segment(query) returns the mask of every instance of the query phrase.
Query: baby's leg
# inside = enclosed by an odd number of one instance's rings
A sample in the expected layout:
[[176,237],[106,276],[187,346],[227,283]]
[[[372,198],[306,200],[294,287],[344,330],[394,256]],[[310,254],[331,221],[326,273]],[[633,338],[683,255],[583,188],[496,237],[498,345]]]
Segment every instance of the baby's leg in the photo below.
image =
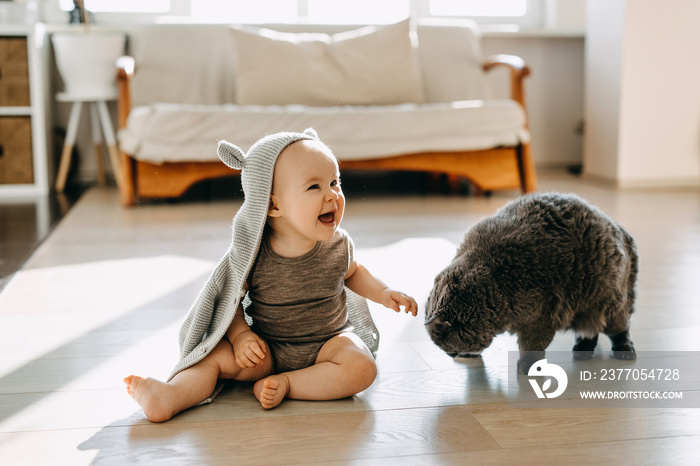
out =
[[345,333],[332,338],[322,346],[314,365],[303,369],[273,375],[258,381],[254,386],[254,393],[263,407],[268,409],[279,405],[285,397],[302,400],[329,400],[345,398],[363,391],[373,383],[377,373],[376,365],[370,352],[359,337],[351,333]]
[[232,345],[226,340],[222,340],[202,361],[177,374],[170,382],[166,383],[150,378],[143,378],[132,375],[124,379],[129,393],[142,408],[146,416],[153,422],[162,422],[168,420],[178,413],[197,404],[212,394],[219,378],[227,378],[241,380],[257,380],[270,374],[272,366],[271,357],[264,358],[262,364],[256,367],[242,369],[235,363]]

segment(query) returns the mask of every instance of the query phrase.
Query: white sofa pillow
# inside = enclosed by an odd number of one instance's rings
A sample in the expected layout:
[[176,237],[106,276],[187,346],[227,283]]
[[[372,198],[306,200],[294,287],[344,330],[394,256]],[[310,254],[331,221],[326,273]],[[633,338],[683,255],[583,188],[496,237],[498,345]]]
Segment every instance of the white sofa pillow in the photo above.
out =
[[175,24],[171,25],[155,24],[137,26],[131,35],[130,44],[136,63],[136,71],[134,75],[132,100],[134,107],[154,102],[162,102],[192,104],[212,104],[235,103],[234,96],[235,69],[229,57],[236,55],[227,25]]
[[332,35],[317,33],[285,33],[262,28],[256,29],[247,27],[231,29],[237,49],[236,100],[238,104],[273,105],[300,104],[314,106],[353,105],[382,105],[424,102],[424,91],[415,51],[417,38],[410,19],[396,24],[380,28],[372,26]]
[[427,18],[418,22],[417,33],[420,43],[418,50],[427,102],[448,102],[466,100],[477,100],[493,98],[487,79],[482,67],[483,62],[480,47],[480,32],[475,22],[467,19]]

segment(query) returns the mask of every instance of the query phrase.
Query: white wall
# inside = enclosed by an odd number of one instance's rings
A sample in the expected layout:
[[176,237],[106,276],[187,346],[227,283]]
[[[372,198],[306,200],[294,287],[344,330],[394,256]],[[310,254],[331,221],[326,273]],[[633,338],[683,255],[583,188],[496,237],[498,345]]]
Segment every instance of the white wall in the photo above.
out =
[[616,180],[618,176],[617,154],[619,143],[619,122],[620,108],[622,47],[623,40],[624,8],[623,2],[614,0],[609,2],[605,1],[590,1],[588,7],[589,29],[586,36],[585,57],[585,99],[586,131],[584,139],[584,170],[586,175]]
[[[532,74],[525,81],[526,102],[529,114],[533,156],[537,166],[563,166],[580,164],[582,160],[582,136],[577,133],[577,127],[584,114],[584,39],[580,37],[554,36],[515,36],[511,38],[484,38],[482,42],[482,52],[485,57],[499,53],[508,53],[521,56],[531,69]],[[509,77],[505,69],[490,71],[490,80],[498,96],[509,95]]]
[[700,59],[700,29],[697,24],[700,13],[700,3],[696,0],[589,0],[586,57],[586,118],[588,125],[584,143],[584,170],[587,175],[607,179],[619,186],[700,186]]
[[584,32],[586,25],[587,0],[544,0],[544,26],[549,30],[567,31],[568,32],[575,31]]

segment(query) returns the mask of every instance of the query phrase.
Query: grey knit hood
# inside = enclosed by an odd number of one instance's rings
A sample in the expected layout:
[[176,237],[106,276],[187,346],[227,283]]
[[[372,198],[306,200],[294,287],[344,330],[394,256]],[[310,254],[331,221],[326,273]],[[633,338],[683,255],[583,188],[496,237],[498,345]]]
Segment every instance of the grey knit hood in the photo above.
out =
[[[226,141],[220,141],[217,150],[219,157],[227,166],[241,171],[241,181],[244,193],[244,202],[232,221],[232,245],[219,262],[192,306],[180,329],[179,335],[180,359],[168,380],[172,379],[176,374],[202,360],[224,337],[246,292],[245,283],[257,255],[266,222],[276,161],[281,152],[289,145],[300,140],[319,140],[316,131],[310,128],[301,133],[285,132],[269,135],[256,142],[246,155],[240,148]],[[357,333],[374,354],[378,347],[379,336],[364,299],[346,289],[349,317]]]

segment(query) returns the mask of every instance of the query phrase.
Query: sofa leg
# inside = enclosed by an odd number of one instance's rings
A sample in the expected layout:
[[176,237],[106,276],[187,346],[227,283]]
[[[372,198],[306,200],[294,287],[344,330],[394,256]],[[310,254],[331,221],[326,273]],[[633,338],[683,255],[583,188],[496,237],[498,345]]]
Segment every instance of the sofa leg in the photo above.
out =
[[122,206],[127,207],[133,206],[135,203],[135,188],[134,165],[133,161],[127,154],[120,150],[119,151],[121,166],[121,182],[118,186],[120,194],[120,198]]
[[521,190],[523,194],[537,191],[537,177],[531,151],[531,147],[529,143],[525,144],[521,144],[518,148],[518,166],[520,174],[521,186]]

